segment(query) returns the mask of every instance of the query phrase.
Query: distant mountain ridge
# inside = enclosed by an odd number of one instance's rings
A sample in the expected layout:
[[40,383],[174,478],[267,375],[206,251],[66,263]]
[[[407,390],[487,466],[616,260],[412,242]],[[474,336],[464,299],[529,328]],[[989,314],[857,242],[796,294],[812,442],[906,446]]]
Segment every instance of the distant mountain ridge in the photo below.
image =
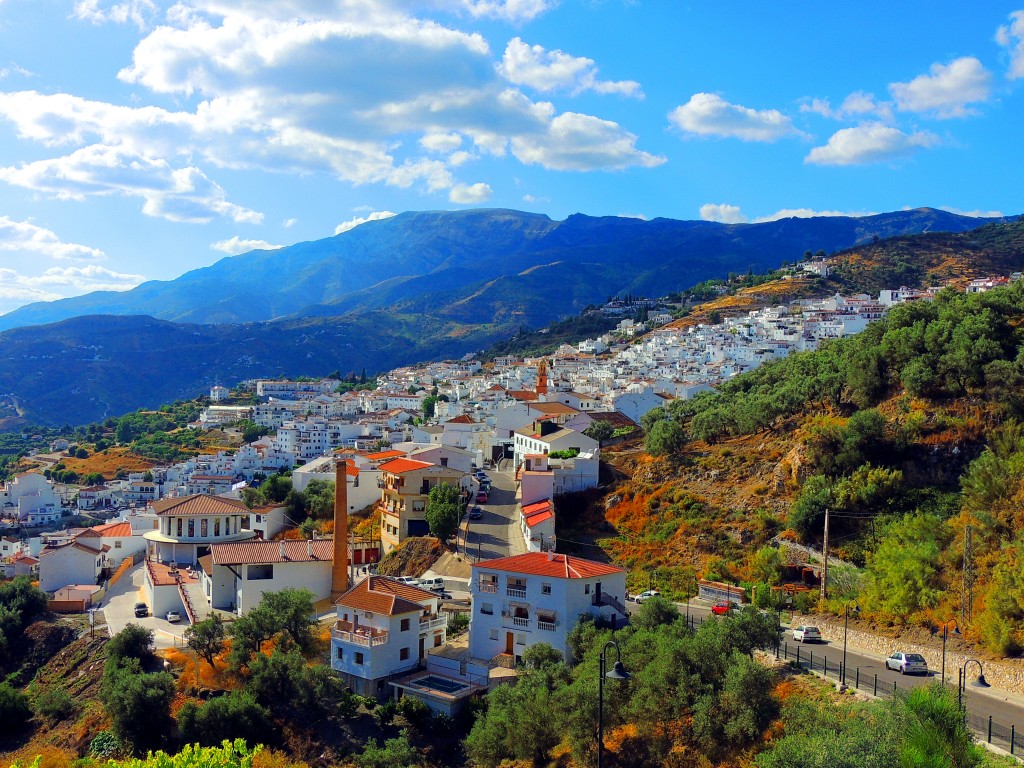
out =
[[[795,218],[757,224],[723,224],[711,222],[572,215],[560,222],[543,215],[501,209],[448,212],[410,212],[365,224],[336,236],[268,251],[255,251],[223,259],[169,281],[149,281],[127,292],[97,292],[52,302],[33,303],[0,317],[0,330],[55,322],[82,315],[147,315],[176,322],[212,324],[266,321],[307,316],[331,316],[386,307],[401,301],[421,299],[437,293],[510,280],[524,288],[537,281],[530,270],[564,264],[559,271],[586,277],[593,272],[595,291],[579,297],[576,309],[611,292],[656,293],[734,271],[760,271],[799,257],[807,249],[833,251],[878,238],[932,231],[961,232],[991,221],[926,208],[861,217]],[[474,322],[488,322],[487,315],[477,315]]]
[[[750,225],[571,216],[563,222],[512,211],[404,214],[322,241],[232,257],[165,283],[148,283],[124,294],[96,294],[26,307],[6,317],[8,330],[0,332],[0,424],[81,424],[196,395],[211,385],[250,378],[367,370],[371,372],[481,350],[525,326],[537,328],[622,292],[660,296],[730,272],[765,272],[810,250],[836,251],[860,243],[882,260],[891,252],[901,267],[885,278],[914,277],[919,250],[930,263],[946,264],[945,252],[960,249],[980,266],[1024,268],[1023,224],[992,224],[965,234],[907,235],[914,232],[964,232],[987,222],[927,208],[860,218],[793,219]],[[899,235],[891,249],[872,240]],[[857,280],[869,281],[883,264]],[[236,322],[237,317],[275,318]],[[29,321],[47,324],[10,328]],[[99,313],[59,317],[87,310]]]

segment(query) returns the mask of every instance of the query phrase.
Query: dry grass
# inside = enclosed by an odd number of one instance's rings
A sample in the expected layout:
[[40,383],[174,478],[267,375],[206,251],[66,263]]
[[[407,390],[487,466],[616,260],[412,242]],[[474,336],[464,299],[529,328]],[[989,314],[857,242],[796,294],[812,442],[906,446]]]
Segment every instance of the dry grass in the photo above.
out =
[[62,460],[66,468],[76,472],[81,476],[94,473],[101,473],[106,480],[114,479],[119,471],[128,472],[143,472],[154,467],[157,463],[132,454],[127,448],[117,447],[112,447],[101,452],[92,454],[87,459],[66,458]]

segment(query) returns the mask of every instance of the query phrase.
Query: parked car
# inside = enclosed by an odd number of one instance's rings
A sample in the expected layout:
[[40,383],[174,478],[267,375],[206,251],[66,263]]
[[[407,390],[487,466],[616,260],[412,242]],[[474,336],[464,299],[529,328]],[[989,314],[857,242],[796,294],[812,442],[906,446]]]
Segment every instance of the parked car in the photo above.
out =
[[477,520],[482,518],[483,514],[481,508],[478,506],[473,506],[468,515],[470,520]]
[[413,586],[417,586],[420,580],[416,577],[410,576],[399,576],[395,577],[389,577],[394,580],[404,584],[412,585]]
[[716,615],[724,615],[732,611],[738,610],[738,606],[734,603],[730,602],[719,602],[712,606],[711,612]]
[[179,622],[181,618],[179,611],[175,610],[171,610],[167,612],[165,617],[168,622],[173,623]]
[[433,591],[443,592],[445,588],[444,580],[443,577],[436,576],[434,577],[429,577],[424,579],[420,579],[418,584],[421,588]]
[[634,601],[639,604],[653,597],[660,596],[660,592],[656,590],[647,590],[638,594],[634,597]]
[[803,642],[822,642],[822,637],[818,627],[801,625],[793,629],[792,634],[794,641]]
[[489,498],[489,494],[485,491],[481,490],[477,494],[475,499],[477,503],[487,503]]
[[484,479],[488,477],[486,473],[481,469],[477,469],[473,472],[473,476],[479,480]]
[[895,652],[885,660],[885,665],[886,669],[896,670],[903,674],[915,674],[928,675],[928,668],[926,660],[922,655],[914,653]]
[[134,607],[134,615],[139,618],[143,617],[147,617],[149,614],[148,605],[144,602],[137,602]]

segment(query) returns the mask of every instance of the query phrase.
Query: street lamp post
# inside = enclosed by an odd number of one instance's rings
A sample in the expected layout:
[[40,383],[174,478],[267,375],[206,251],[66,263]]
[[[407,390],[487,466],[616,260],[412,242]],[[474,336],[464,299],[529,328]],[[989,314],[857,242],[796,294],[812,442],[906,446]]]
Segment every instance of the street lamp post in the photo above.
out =
[[956,619],[950,619],[942,623],[942,635],[941,680],[942,685],[946,684],[945,679],[946,657],[946,645],[950,632],[958,637],[961,633]]
[[985,679],[981,662],[975,659],[968,659],[964,664],[961,670],[960,680],[958,682],[958,706],[963,707],[963,694],[965,693],[967,684],[966,670],[968,666],[973,663],[978,665],[979,671],[978,676],[970,685],[979,688],[987,688],[991,687]]
[[[851,611],[851,603],[847,603],[845,606],[844,633],[843,656],[841,670],[841,684],[845,686],[847,661],[847,640],[849,619]],[[855,615],[859,613],[859,607],[856,603],[852,603],[852,608]]]
[[[609,640],[602,650],[600,658],[599,693],[598,742],[598,757],[597,764],[598,768],[603,768],[603,751],[604,747],[603,736],[603,694],[605,677],[617,680],[628,680],[630,675],[621,662],[621,653],[618,644],[615,640]],[[606,653],[610,645],[616,649],[616,660],[611,670],[606,672],[607,662]]]

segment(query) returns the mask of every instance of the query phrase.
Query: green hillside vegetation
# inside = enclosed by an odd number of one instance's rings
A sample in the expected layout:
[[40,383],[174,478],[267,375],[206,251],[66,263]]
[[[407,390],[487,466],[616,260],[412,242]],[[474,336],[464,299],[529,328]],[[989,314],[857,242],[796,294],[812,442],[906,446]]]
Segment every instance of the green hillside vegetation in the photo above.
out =
[[973,633],[997,653],[1012,654],[1024,647],[1024,469],[1024,404],[1020,391],[1024,380],[1024,283],[974,296],[945,289],[936,299],[895,306],[884,319],[856,336],[824,344],[820,350],[771,363],[688,401],[676,401],[645,416],[649,452],[684,460],[693,446],[748,435],[787,435],[798,444],[808,477],[802,482],[785,522],[801,541],[820,541],[826,508],[833,512],[831,533],[839,551],[864,569],[835,599],[858,599],[870,613],[888,622],[929,622],[958,612],[965,525],[972,525],[976,576]]

